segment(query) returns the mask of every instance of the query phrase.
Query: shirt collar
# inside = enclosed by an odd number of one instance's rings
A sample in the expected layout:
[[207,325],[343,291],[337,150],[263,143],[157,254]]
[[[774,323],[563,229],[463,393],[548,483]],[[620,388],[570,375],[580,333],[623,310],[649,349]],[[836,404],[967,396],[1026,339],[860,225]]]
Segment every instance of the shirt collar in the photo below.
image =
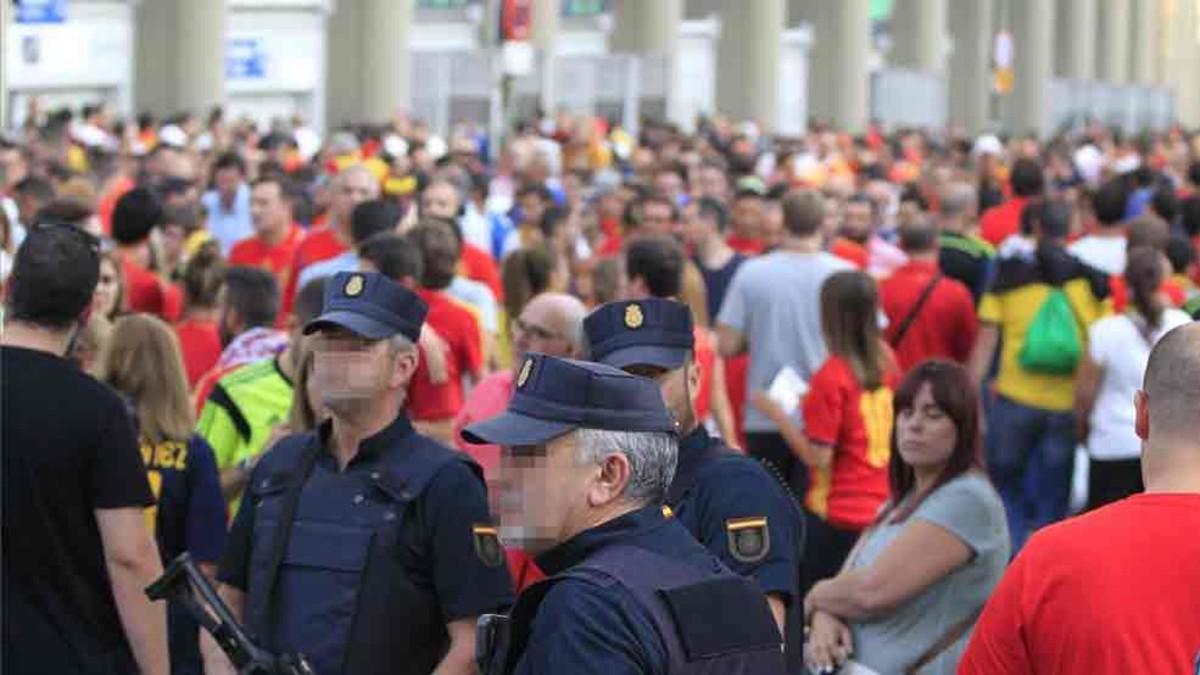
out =
[[581,563],[604,547],[628,540],[663,526],[669,522],[668,517],[664,514],[662,505],[655,503],[628,513],[580,533],[540,555],[536,559],[537,566],[549,576],[555,575]]
[[[351,465],[357,462],[373,460],[380,456],[388,449],[404,442],[414,431],[406,412],[402,410],[392,423],[376,434],[360,441],[357,452],[351,461]],[[329,441],[332,431],[333,422],[332,418],[324,421],[318,428],[318,437],[328,456]],[[401,464],[409,463],[407,458]],[[411,458],[412,462],[419,461],[415,458]]]

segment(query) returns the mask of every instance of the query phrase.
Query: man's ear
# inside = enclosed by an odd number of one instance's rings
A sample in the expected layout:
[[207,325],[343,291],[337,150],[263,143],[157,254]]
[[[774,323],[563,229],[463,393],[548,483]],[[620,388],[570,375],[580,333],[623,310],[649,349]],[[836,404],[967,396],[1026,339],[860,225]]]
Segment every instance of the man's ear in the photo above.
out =
[[608,505],[621,498],[631,477],[631,466],[628,459],[624,454],[614,453],[605,457],[599,466],[599,473],[588,489],[587,498],[590,506],[597,507]]
[[396,354],[393,359],[393,366],[389,384],[393,388],[406,388],[411,381],[418,366],[419,360],[419,349],[415,347]]
[[693,354],[685,365],[685,377],[686,375],[690,401],[694,410],[699,396],[701,381],[700,365]]
[[1149,401],[1148,396],[1145,391],[1139,389],[1135,394],[1134,398],[1135,412],[1135,432],[1140,439],[1144,442],[1149,440],[1150,426],[1150,418]]

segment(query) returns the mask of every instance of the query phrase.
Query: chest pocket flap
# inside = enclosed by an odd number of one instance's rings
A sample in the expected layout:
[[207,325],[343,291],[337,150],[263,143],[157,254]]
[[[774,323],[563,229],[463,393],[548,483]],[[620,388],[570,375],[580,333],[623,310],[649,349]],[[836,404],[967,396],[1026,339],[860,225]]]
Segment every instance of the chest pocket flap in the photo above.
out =
[[743,578],[721,577],[679,587],[658,591],[671,611],[688,661],[693,661],[731,654],[780,648],[781,642],[780,635],[764,598],[753,581]]
[[372,538],[371,531],[334,524],[298,521],[292,525],[284,565],[350,572],[359,572],[364,569]]

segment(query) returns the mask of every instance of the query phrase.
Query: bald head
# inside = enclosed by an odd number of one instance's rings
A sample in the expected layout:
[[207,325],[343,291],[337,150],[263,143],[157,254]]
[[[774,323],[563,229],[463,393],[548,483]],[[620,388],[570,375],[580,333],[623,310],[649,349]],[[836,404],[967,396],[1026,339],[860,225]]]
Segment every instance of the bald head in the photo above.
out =
[[519,367],[526,353],[541,353],[562,358],[578,358],[582,353],[582,322],[587,313],[586,308],[578,298],[567,294],[547,292],[537,295],[528,302],[515,323],[513,339],[514,367]]
[[1139,408],[1139,432],[1152,448],[1160,443],[1165,446],[1189,443],[1200,453],[1200,445],[1195,440],[1197,436],[1197,422],[1200,418],[1200,322],[1193,322],[1172,330],[1156,344],[1150,355],[1144,379],[1145,406],[1148,410],[1148,428],[1142,429],[1142,412]]
[[962,221],[974,217],[977,209],[977,192],[971,184],[960,181],[954,181],[943,187],[939,194],[939,211],[943,220],[955,220]]

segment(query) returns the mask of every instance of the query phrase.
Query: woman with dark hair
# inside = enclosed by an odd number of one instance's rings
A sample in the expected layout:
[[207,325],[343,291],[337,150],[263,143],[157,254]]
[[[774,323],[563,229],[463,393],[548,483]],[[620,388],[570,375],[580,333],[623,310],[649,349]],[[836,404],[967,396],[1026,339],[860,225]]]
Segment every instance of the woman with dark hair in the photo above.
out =
[[878,295],[874,280],[864,272],[848,271],[833,274],[824,283],[820,292],[822,330],[829,356],[812,377],[802,405],[804,430],[798,429],[780,406],[759,394],[754,404],[777,424],[790,449],[809,467],[809,488],[803,504],[809,513],[803,589],[808,590],[816,581],[835,575],[862,531],[873,522],[880,506],[888,497],[887,471],[892,420],[893,388],[898,379],[897,362],[880,336]]
[[1076,380],[1074,405],[1076,438],[1087,447],[1090,457],[1088,509],[1092,509],[1143,491],[1140,461],[1141,443],[1134,430],[1134,394],[1141,386],[1150,351],[1160,338],[1172,329],[1191,320],[1187,313],[1168,306],[1160,291],[1165,275],[1164,255],[1156,248],[1144,246],[1130,249],[1124,279],[1131,301],[1124,312],[1098,320],[1088,330],[1087,357],[1082,359]]
[[979,400],[969,375],[961,365],[946,361],[925,361],[914,368],[895,391],[895,419],[888,472],[890,496],[869,529],[859,539],[839,575],[816,584],[804,600],[809,629],[805,659],[813,672],[830,672],[852,655],[861,672],[900,673],[953,673],[978,614],[1003,573],[1011,551],[1003,504],[982,468]]

